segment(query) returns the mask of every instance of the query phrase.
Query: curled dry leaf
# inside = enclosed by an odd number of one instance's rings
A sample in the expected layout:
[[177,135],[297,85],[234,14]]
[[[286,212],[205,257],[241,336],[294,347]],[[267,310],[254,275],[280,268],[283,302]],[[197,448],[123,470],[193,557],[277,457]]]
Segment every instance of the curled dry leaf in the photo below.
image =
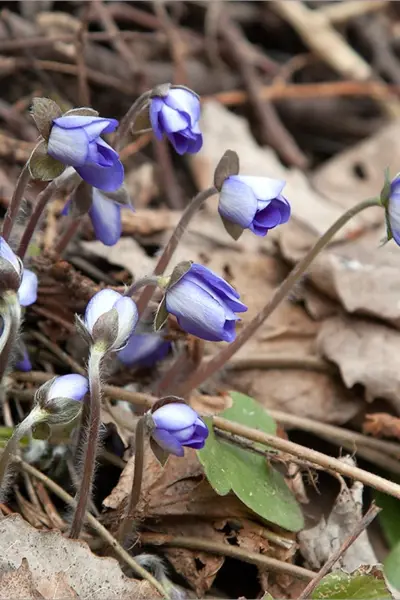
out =
[[[19,569],[24,558],[28,558],[32,582],[41,595],[31,597],[35,599],[50,597],[54,600],[77,597],[81,600],[108,600],[131,597],[140,600],[152,600],[159,596],[148,582],[129,579],[123,574],[117,561],[113,558],[103,558],[92,554],[86,543],[64,538],[58,531],[40,531],[33,528],[18,515],[4,517],[0,522],[0,536],[2,540],[0,550],[0,564],[7,565],[6,569]],[[52,584],[54,587],[53,596],[47,596]],[[25,567],[23,568],[24,580],[28,581]],[[57,591],[57,582],[62,584],[61,590]],[[68,585],[71,591],[69,597],[67,593]]]
[[363,429],[364,433],[377,437],[391,437],[400,439],[400,418],[391,415],[386,413],[374,413],[365,415],[365,421],[363,425]]
[[375,398],[384,398],[391,402],[396,410],[400,410],[400,373],[398,365],[398,351],[400,340],[400,332],[380,324],[365,320],[342,316],[332,318],[325,321],[322,326],[318,338],[318,346],[323,355],[336,364],[339,368],[346,387],[351,388],[356,384],[361,384],[365,387],[367,400],[371,401]]
[[[300,551],[311,569],[319,569],[353,531],[362,518],[362,503],[363,485],[359,482],[355,482],[351,488],[343,487],[337,498],[330,514],[326,521],[324,516],[316,526],[299,533]],[[368,533],[364,530],[361,534],[339,560],[338,565],[348,572],[352,572],[363,564],[374,565],[378,562],[368,538]]]

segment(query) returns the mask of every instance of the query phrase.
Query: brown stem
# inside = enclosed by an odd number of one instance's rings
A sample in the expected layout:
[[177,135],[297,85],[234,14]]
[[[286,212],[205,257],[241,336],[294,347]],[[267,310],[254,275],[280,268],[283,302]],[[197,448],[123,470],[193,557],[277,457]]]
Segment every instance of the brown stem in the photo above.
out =
[[19,257],[23,260],[40,218],[49,200],[50,200],[57,188],[57,181],[56,179],[49,183],[46,187],[38,196],[34,209],[30,217],[24,232],[20,241],[20,244],[17,253]]
[[126,512],[121,523],[117,538],[123,546],[128,532],[129,525],[134,520],[135,510],[140,498],[144,466],[144,457],[145,425],[145,420],[142,416],[137,423],[135,435],[135,458],[134,473],[132,487],[128,505]]
[[95,468],[96,456],[98,448],[99,437],[101,421],[101,388],[100,369],[101,363],[104,357],[104,353],[96,350],[92,347],[89,358],[88,373],[90,392],[90,401],[89,422],[88,426],[83,469],[81,481],[81,486],[78,493],[77,502],[69,537],[78,539],[84,523],[87,506],[91,494]]
[[[183,213],[181,218],[170,238],[161,255],[154,270],[153,275],[158,276],[162,275],[167,267],[182,237],[186,230],[189,223],[205,201],[212,196],[218,193],[217,189],[213,186],[201,192],[194,197]],[[153,295],[154,286],[146,286],[138,300],[137,305],[139,316],[143,315]]]
[[31,179],[29,169],[26,163],[19,176],[14,193],[8,207],[3,223],[1,235],[6,241],[8,240],[19,211],[27,185]]
[[379,206],[379,199],[373,198],[362,202],[353,207],[340,216],[337,220],[322,236],[292,270],[287,277],[276,290],[273,295],[264,307],[242,331],[233,342],[220,351],[215,357],[206,363],[201,365],[179,390],[179,395],[186,396],[193,389],[197,387],[216,372],[220,370],[227,362],[249,339],[287,296],[294,286],[307,270],[316,257],[342,227],[357,214],[368,208],[375,206]]
[[290,454],[320,466],[328,470],[361,482],[365,485],[369,486],[394,497],[400,500],[400,485],[337,459],[314,450],[281,438],[240,424],[220,417],[215,416],[213,419],[213,425],[219,429],[271,447]]
[[312,593],[325,575],[327,575],[334,565],[344,554],[348,549],[375,518],[377,516],[381,509],[374,504],[373,503],[367,512],[356,526],[353,531],[341,545],[337,551],[333,553],[325,564],[316,575],[308,584],[304,589],[302,593],[298,596],[297,600],[306,600],[307,598],[311,598]]
[[133,103],[128,111],[121,121],[118,129],[115,136],[114,142],[114,146],[117,151],[121,150],[121,145],[129,131],[130,128],[134,123],[137,117],[148,101],[150,97],[150,92],[146,92],[138,97],[136,101]]
[[74,237],[78,231],[81,224],[81,219],[73,219],[67,226],[65,230],[62,234],[59,240],[54,247],[54,251],[57,255],[61,256],[64,252],[70,242]]
[[4,345],[2,344],[0,355],[0,384],[2,384],[7,367],[9,363],[10,355],[15,344],[18,336],[21,320],[21,309],[18,298],[15,293],[10,293],[5,296],[3,305],[5,309],[5,311],[2,315],[4,322],[4,328],[2,336],[7,336]]

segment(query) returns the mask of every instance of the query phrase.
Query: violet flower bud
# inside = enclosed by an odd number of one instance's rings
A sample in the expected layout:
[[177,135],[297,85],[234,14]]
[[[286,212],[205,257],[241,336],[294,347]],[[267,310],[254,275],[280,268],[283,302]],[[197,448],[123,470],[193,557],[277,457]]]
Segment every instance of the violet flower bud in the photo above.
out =
[[36,301],[37,297],[38,280],[36,274],[29,270],[24,268],[21,260],[16,255],[6,241],[0,236],[0,294],[10,290],[18,293],[18,296],[21,306],[28,306],[32,304]]
[[200,449],[204,447],[205,441],[209,434],[207,426],[194,410],[189,406],[183,403],[177,402],[171,402],[164,405],[154,411],[151,415],[154,425],[154,429],[150,432],[153,439],[163,450],[180,457],[184,455],[184,446],[196,449]]
[[385,203],[386,219],[388,238],[389,240],[393,238],[397,245],[400,245],[400,174],[399,174],[391,181],[388,196]]
[[118,358],[124,365],[128,366],[151,367],[157,362],[163,359],[168,353],[171,347],[171,342],[164,339],[163,336],[157,333],[134,333],[129,339],[127,344],[118,354]]
[[234,224],[239,229],[234,236],[236,240],[244,229],[249,229],[259,236],[265,236],[269,230],[287,222],[290,217],[290,206],[287,200],[282,195],[282,191],[285,185],[284,181],[261,177],[232,175],[225,180],[221,189],[218,209],[222,219],[229,233],[232,233],[229,224]]
[[82,409],[82,401],[89,388],[88,379],[78,374],[70,374],[62,376],[56,377],[43,384],[38,390],[35,395],[35,408],[45,414],[45,421],[50,425],[65,425],[75,419],[80,413]]
[[193,91],[183,87],[172,86],[172,87],[160,86],[160,91],[155,90],[150,101],[149,114],[152,128],[157,138],[161,140],[164,133],[178,154],[191,153],[196,153],[201,149],[203,142],[202,135],[199,127],[200,109],[200,103],[199,98]]
[[231,342],[236,338],[235,325],[239,317],[234,313],[247,312],[247,307],[239,299],[239,293],[223,279],[204,266],[197,264],[191,264],[189,268],[176,283],[167,287],[164,300],[167,312],[174,315],[177,319],[179,326],[186,332],[205,340],[212,341],[224,341]]
[[63,116],[53,119],[48,141],[47,151],[50,156],[65,165],[74,167],[80,177],[88,183],[104,191],[115,191],[122,185],[124,177],[124,170],[118,153],[103,140],[99,135],[113,132],[118,125],[118,120],[103,118],[96,116],[85,116],[75,113],[78,111],[71,111]]
[[28,352],[26,347],[24,343],[19,339],[16,355],[16,361],[14,367],[17,371],[28,372],[32,370],[32,366]]
[[135,302],[130,298],[110,289],[105,289],[95,294],[89,302],[86,309],[83,324],[82,324],[92,343],[100,348],[104,351],[118,351],[125,345],[129,337],[133,332],[138,320],[138,312]]

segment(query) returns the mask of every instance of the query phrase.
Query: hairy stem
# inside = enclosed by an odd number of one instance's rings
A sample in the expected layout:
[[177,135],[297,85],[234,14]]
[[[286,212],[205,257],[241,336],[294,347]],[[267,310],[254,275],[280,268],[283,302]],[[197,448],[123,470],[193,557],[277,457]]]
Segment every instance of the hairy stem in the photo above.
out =
[[400,500],[400,485],[369,472],[317,451],[281,438],[240,424],[220,417],[215,416],[213,419],[213,425],[217,428],[230,433],[252,441],[257,442],[302,459],[331,471],[361,482],[365,485],[369,486],[394,497]]
[[2,306],[1,316],[3,317],[4,329],[0,341],[0,386],[2,382],[10,359],[10,356],[17,339],[21,321],[21,309],[17,295],[10,292],[4,295]]
[[141,111],[144,108],[150,97],[151,92],[148,91],[138,97],[136,101],[132,104],[130,108],[126,114],[122,119],[119,126],[114,139],[114,145],[116,150],[119,151],[124,140],[130,129],[134,124],[136,119]]
[[26,163],[19,176],[13,196],[9,204],[3,223],[1,235],[6,241],[8,240],[20,208],[25,190],[31,178],[28,166]]
[[81,484],[78,494],[76,507],[69,536],[72,538],[79,538],[84,523],[86,511],[89,499],[91,496],[99,438],[101,421],[101,388],[100,367],[105,353],[92,348],[89,356],[88,373],[90,392],[89,415],[89,419],[87,431],[87,436]]
[[123,545],[128,532],[129,526],[133,520],[135,515],[135,509],[139,501],[140,497],[143,476],[144,464],[144,458],[145,424],[145,420],[142,416],[137,423],[135,435],[135,460],[133,482],[126,513],[121,523],[117,537],[121,544]]
[[81,219],[74,219],[70,221],[65,230],[61,235],[60,239],[56,244],[54,248],[54,252],[59,255],[63,254],[70,242],[74,237],[78,231],[81,224]]
[[179,390],[179,395],[186,395],[193,389],[197,387],[216,372],[221,369],[228,360],[242,347],[279,305],[286,297],[295,285],[307,270],[316,257],[342,227],[357,214],[371,207],[380,205],[378,199],[374,198],[362,202],[353,207],[343,214],[339,218],[323,235],[293,269],[276,290],[270,299],[264,307],[242,331],[233,342],[223,349],[212,359],[206,363],[201,365]]
[[11,437],[8,441],[2,453],[0,461],[0,490],[2,499],[3,499],[7,488],[7,472],[11,456],[16,453],[20,440],[29,432],[34,424],[41,420],[40,415],[37,410],[33,409],[14,431]]
[[19,257],[23,260],[29,245],[42,214],[49,200],[50,200],[57,188],[57,180],[55,179],[49,183],[43,191],[38,195],[34,209],[29,219],[24,232],[21,238],[19,247],[17,253]]
[[151,285],[152,286],[157,286],[158,284],[158,277],[153,275],[151,276],[146,276],[138,280],[133,282],[125,292],[124,295],[130,297],[138,290],[143,287]]
[[[196,195],[192,200],[183,213],[181,218],[170,238],[161,255],[154,270],[153,275],[158,276],[162,275],[167,267],[182,237],[186,230],[189,223],[205,201],[212,196],[218,193],[218,190],[213,186]],[[155,288],[148,285],[143,291],[138,300],[137,305],[139,316],[143,315],[152,297]]]

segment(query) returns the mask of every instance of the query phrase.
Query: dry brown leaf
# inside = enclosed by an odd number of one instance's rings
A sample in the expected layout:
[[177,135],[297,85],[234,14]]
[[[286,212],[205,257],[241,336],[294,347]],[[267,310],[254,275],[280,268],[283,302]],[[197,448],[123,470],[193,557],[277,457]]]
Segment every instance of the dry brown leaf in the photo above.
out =
[[386,413],[374,413],[365,415],[365,421],[363,425],[363,429],[364,433],[377,437],[387,437],[400,438],[400,418],[391,415]]
[[39,580],[37,586],[38,590],[46,600],[78,600],[79,598],[75,591],[68,584],[66,572],[64,570],[49,577],[43,578]]
[[[148,582],[130,579],[123,574],[116,559],[99,557],[92,553],[85,542],[64,538],[59,531],[38,531],[23,520],[20,515],[11,515],[0,520],[0,535],[2,543],[0,549],[0,564],[7,564],[7,568],[18,569],[24,558],[28,557],[30,569],[35,587],[45,593],[52,581],[57,593],[57,582],[62,585],[63,599],[69,597],[64,593],[67,585],[82,600],[108,600],[124,598],[135,598],[135,600],[149,600],[158,597],[156,592]],[[48,597],[40,594],[37,598]],[[62,597],[55,595],[54,600]],[[65,578],[59,574],[64,572]]]
[[390,401],[398,412],[400,409],[400,375],[398,359],[398,351],[400,343],[400,332],[383,325],[365,320],[343,316],[330,318],[322,324],[318,339],[318,345],[321,353],[338,366],[345,384],[348,388],[352,388],[356,383],[365,386],[367,400],[371,401],[375,398],[384,398]]
[[16,569],[12,569],[5,572],[3,570],[3,565],[1,569],[3,572],[0,579],[0,597],[5,599],[20,600],[43,600],[44,596],[37,590],[29,566],[27,559],[23,558],[20,566]]
[[[326,521],[324,516],[315,527],[300,532],[298,536],[301,552],[311,569],[319,569],[352,533],[362,517],[362,503],[363,485],[359,482],[354,482],[351,488],[343,487],[337,498],[330,514]],[[362,565],[374,565],[378,562],[368,538],[367,532],[363,531],[350,547],[341,557],[338,563],[338,567],[342,567],[346,572],[352,572]]]
[[126,270],[137,278],[152,273],[154,261],[148,256],[140,245],[131,237],[121,237],[113,247],[105,246],[101,241],[94,241],[82,242],[83,248],[96,256],[106,259],[110,264],[125,268]]

